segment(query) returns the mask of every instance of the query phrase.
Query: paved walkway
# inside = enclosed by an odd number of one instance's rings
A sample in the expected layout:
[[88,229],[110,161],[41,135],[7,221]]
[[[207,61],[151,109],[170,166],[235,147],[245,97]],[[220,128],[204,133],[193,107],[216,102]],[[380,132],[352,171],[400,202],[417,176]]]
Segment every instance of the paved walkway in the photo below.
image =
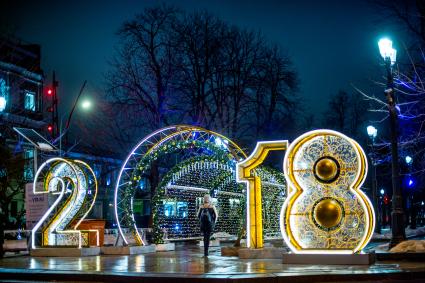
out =
[[201,249],[195,246],[178,246],[177,251],[128,256],[99,256],[75,258],[33,258],[29,256],[19,256],[0,259],[0,280],[40,280],[72,281],[151,282],[199,282],[203,281],[216,282],[238,281],[242,282],[253,281],[273,283],[278,282],[315,282],[332,281],[336,282],[355,281],[375,282],[379,281],[392,282],[403,282],[408,279],[412,282],[425,282],[425,262],[392,262],[382,261],[370,266],[338,266],[316,265],[284,265],[281,260],[241,260],[236,257],[222,257],[218,248],[212,249],[209,258],[202,257]]

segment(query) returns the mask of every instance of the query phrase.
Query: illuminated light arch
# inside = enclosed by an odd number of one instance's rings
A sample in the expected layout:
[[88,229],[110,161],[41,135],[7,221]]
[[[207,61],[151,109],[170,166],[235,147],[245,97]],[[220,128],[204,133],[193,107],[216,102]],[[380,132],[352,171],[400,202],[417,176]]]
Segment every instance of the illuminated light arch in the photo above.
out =
[[137,172],[145,170],[149,165],[143,164],[149,156],[153,156],[153,161],[157,157],[160,151],[169,148],[170,151],[177,150],[176,144],[180,145],[179,141],[185,143],[178,150],[184,151],[190,148],[191,150],[196,149],[202,151],[209,148],[218,147],[225,151],[237,161],[241,160],[246,157],[242,149],[233,142],[224,136],[219,134],[196,126],[182,125],[176,125],[163,128],[152,133],[143,139],[135,146],[126,159],[120,171],[114,194],[114,200],[115,216],[119,232],[125,244],[129,244],[129,240],[123,231],[124,226],[130,229],[134,239],[134,243],[138,245],[147,245],[143,241],[135,221],[133,211],[133,195],[135,191],[136,182],[138,182],[140,177]]
[[268,141],[258,142],[254,150],[250,156],[237,164],[237,173],[236,177],[238,182],[246,183],[247,189],[247,209],[246,218],[247,224],[247,247],[259,248],[263,248],[263,226],[262,219],[263,221],[262,208],[262,181],[255,169],[262,164],[270,151],[282,150],[286,150],[288,144],[288,140],[280,140],[278,141]]
[[[32,230],[32,249],[37,249],[36,235],[41,228],[41,247],[70,246],[75,246],[79,248],[89,245],[89,233],[92,232],[96,233],[96,237],[97,245],[99,245],[99,230],[78,230],[78,227],[93,207],[97,194],[98,187],[96,178],[94,173],[88,164],[78,160],[71,160],[59,158],[51,158],[41,165],[35,175],[33,186],[33,190],[34,194],[50,194],[57,195],[56,199]],[[37,187],[38,180],[43,180],[43,186],[41,191]],[[83,244],[84,239],[88,240]]]
[[[374,231],[375,219],[373,208],[369,199],[360,189],[365,179],[367,171],[367,162],[364,152],[357,142],[339,132],[328,130],[316,130],[304,134],[292,142],[284,157],[284,172],[287,179],[289,190],[288,196],[281,210],[280,224],[283,238],[290,249],[295,253],[318,253],[349,254],[361,251],[370,240]],[[324,158],[330,160],[338,165],[335,173],[328,176],[337,176],[324,181],[316,169],[318,161]],[[328,203],[329,200],[334,202],[327,208],[339,215],[334,224],[327,225],[320,221],[321,211],[317,212],[320,203]]]
[[[201,236],[199,228],[199,221],[196,214],[198,208],[205,194],[210,194],[216,202],[216,206],[219,216],[214,231],[216,233],[226,233],[230,235],[237,236],[242,229],[243,221],[240,216],[242,215],[244,199],[244,186],[236,183],[235,176],[235,169],[236,161],[232,158],[228,158],[221,159],[214,156],[198,156],[187,159],[179,163],[164,175],[156,190],[152,205],[153,209],[153,237],[154,243],[159,244],[164,242],[164,232],[167,231],[167,239],[193,239]],[[170,211],[176,214],[171,216],[165,213],[165,202],[175,208]],[[177,204],[186,206],[183,210],[178,213]]]

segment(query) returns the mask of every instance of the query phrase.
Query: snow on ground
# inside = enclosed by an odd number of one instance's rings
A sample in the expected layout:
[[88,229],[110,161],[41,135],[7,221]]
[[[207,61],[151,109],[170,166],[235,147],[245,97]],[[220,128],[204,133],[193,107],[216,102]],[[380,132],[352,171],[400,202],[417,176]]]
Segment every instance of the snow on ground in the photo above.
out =
[[392,253],[424,253],[425,251],[425,240],[410,240],[399,243],[396,247],[395,245],[390,251]]

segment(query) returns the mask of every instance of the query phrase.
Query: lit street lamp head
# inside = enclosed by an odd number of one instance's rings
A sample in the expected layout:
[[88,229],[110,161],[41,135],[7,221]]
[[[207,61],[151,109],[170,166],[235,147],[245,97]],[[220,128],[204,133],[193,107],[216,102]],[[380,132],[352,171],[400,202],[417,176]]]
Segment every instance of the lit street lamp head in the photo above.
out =
[[87,110],[87,109],[91,108],[91,102],[88,100],[84,100],[81,105],[83,109]]
[[384,60],[390,60],[392,66],[393,65],[394,65],[396,61],[396,58],[397,50],[392,47],[392,42],[391,40],[387,38],[382,38],[384,39],[380,39],[378,43],[379,49],[381,55]]
[[373,125],[372,127],[371,125],[367,127],[367,133],[369,137],[373,139],[376,138],[377,134],[377,130]]

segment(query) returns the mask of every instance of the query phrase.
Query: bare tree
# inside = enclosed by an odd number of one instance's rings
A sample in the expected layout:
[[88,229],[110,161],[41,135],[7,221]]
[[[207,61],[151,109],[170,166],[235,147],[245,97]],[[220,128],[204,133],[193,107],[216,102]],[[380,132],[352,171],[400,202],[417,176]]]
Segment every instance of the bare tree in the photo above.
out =
[[26,160],[20,155],[13,155],[8,147],[3,142],[0,146],[0,157],[1,155],[0,164],[0,257],[2,257],[4,253],[3,249],[5,224],[9,223],[9,208],[12,201],[14,199],[18,196],[24,193],[24,188],[27,181],[24,177],[24,167]]
[[363,96],[357,93],[350,94],[343,90],[341,90],[330,97],[328,107],[323,114],[323,127],[333,129],[344,133],[358,140],[363,140],[364,125],[368,118],[366,114],[367,104]]
[[171,81],[175,67],[172,37],[172,25],[174,24],[177,11],[173,8],[165,6],[146,9],[133,20],[124,23],[118,33],[122,43],[117,51],[117,55],[111,63],[112,69],[107,76],[109,98],[107,99],[114,107],[115,111],[113,119],[125,126],[120,129],[121,133],[126,132],[134,136],[134,133],[144,132],[159,128],[167,124],[171,114],[167,110],[167,99],[173,96]]
[[382,15],[382,19],[385,19],[386,21],[390,21],[397,24],[405,30],[409,32],[412,37],[413,41],[421,46],[425,46],[425,2],[421,0],[405,0],[401,1],[397,0],[375,0],[371,1],[375,5],[377,9]]

